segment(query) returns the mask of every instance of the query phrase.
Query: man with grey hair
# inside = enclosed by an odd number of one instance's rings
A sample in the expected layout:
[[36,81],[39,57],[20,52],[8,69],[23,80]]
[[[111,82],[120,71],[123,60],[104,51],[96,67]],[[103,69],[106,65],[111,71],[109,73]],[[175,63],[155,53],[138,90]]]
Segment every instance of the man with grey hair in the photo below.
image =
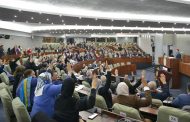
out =
[[173,99],[172,106],[179,108],[181,108],[187,105],[190,105],[190,82],[187,86],[187,94],[182,94],[178,95],[174,100]]

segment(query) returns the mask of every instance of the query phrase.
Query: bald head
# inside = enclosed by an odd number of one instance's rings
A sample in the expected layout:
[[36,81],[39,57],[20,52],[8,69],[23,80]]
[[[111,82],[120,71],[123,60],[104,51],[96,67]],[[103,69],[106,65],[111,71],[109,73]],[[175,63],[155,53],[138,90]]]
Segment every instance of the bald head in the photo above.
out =
[[106,76],[102,75],[101,78],[100,78],[102,83],[105,83],[106,81]]
[[148,86],[150,89],[151,90],[155,90],[156,88],[156,82],[154,81],[150,81],[148,84]]

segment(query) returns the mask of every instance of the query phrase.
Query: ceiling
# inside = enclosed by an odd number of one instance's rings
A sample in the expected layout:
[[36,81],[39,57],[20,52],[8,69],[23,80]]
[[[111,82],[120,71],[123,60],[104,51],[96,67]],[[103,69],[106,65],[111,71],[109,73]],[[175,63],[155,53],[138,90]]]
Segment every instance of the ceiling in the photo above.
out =
[[[189,4],[170,2],[174,0],[21,0],[0,0],[0,20],[3,21],[22,24],[30,28],[36,27],[49,26],[49,29],[32,29],[31,32],[33,34],[45,34],[47,33],[52,35],[61,34],[97,34],[101,33],[105,34],[126,33],[190,33],[190,31],[183,31],[183,29],[190,29],[190,6]],[[76,29],[63,29],[59,28],[55,30],[55,26],[65,26],[68,25],[82,26],[103,27],[121,27],[121,29],[83,29],[84,28]],[[134,27],[138,28],[142,27],[151,28],[160,28],[160,30],[156,30],[152,31],[151,29],[146,30],[140,29],[122,29],[122,27]],[[162,28],[170,28],[170,31],[166,31]],[[61,9],[57,9],[62,11],[56,11],[55,12],[56,8],[63,8]],[[179,31],[175,31],[175,28],[182,29]],[[34,3],[36,5],[40,5],[42,8],[38,6],[34,7]],[[23,2],[26,4],[19,4],[19,2]],[[27,7],[27,5],[31,5],[31,7]],[[44,8],[45,5],[48,8]]]

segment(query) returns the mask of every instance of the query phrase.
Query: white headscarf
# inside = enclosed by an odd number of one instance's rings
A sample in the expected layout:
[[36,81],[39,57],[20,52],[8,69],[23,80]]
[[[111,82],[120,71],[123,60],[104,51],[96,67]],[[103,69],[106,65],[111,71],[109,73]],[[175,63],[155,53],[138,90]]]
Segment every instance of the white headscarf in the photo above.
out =
[[120,82],[117,87],[116,91],[118,95],[123,95],[128,96],[129,94],[129,89],[125,82]]

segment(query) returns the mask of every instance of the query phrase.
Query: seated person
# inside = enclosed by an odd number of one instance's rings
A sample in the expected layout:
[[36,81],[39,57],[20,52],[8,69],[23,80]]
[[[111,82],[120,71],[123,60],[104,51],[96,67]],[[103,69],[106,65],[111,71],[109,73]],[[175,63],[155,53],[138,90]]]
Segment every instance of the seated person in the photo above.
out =
[[125,74],[124,81],[127,85],[129,88],[129,93],[132,94],[136,94],[137,93],[136,89],[141,85],[141,79],[137,80],[137,81],[133,86],[132,83],[133,83],[135,78],[132,72],[132,80],[129,80],[128,75],[126,75]]
[[53,118],[58,122],[79,122],[79,111],[81,111],[86,110],[91,108],[95,105],[96,93],[96,89],[97,79],[95,74],[93,77],[92,83],[91,92],[89,97],[85,97],[78,100],[76,98],[72,97],[75,87],[75,83],[74,79],[70,78],[67,78],[63,83],[61,90],[61,94],[56,100],[55,104],[55,108],[54,116]]
[[62,82],[62,81],[58,79],[59,77],[57,72],[55,71],[53,71],[52,74],[52,83],[55,85],[61,84]]
[[25,105],[28,111],[31,111],[31,109],[33,105],[34,93],[37,83],[37,79],[35,75],[35,72],[33,70],[29,69],[28,69],[24,72],[24,77],[26,78],[22,80],[19,85],[16,91],[16,96],[20,98],[21,100]]
[[[160,80],[163,85],[161,89],[161,91],[160,91],[156,89],[157,87],[156,88],[157,85],[155,81],[150,81],[148,84],[149,89],[150,87],[151,93],[152,98],[157,99],[161,99],[159,100],[163,101],[169,97],[170,95],[169,91],[169,87],[166,81],[166,78],[164,74],[161,74],[160,76]],[[144,96],[142,92],[141,95],[142,96]]]
[[14,99],[16,96],[16,90],[20,82],[23,80],[24,76],[25,67],[21,65],[19,67],[18,65],[14,73],[14,78],[15,80],[13,84],[13,90],[12,95]]
[[[111,81],[111,71],[107,69],[107,76],[106,77],[105,76],[101,76],[101,81],[101,83],[98,90],[98,94],[100,95],[105,99],[108,109],[112,108],[113,103],[112,102],[112,94],[110,89]],[[104,79],[106,80],[102,80],[103,78],[102,77],[105,77],[105,78]]]
[[61,90],[62,84],[58,85],[54,85],[52,81],[51,83],[51,74],[49,72],[45,72],[40,74],[38,79],[38,83],[36,87],[35,93],[34,102],[31,113],[30,112],[31,119],[36,113],[40,112],[44,112],[43,113],[47,114],[48,117],[52,117],[54,110],[54,106],[55,100],[57,96],[57,95],[61,93]]
[[135,95],[129,95],[129,88],[126,84],[126,83],[123,82],[119,83],[117,89],[116,88],[117,95],[113,97],[113,103],[117,103],[128,106],[138,109],[141,107],[145,107],[150,105],[152,101],[152,97],[151,96],[149,87],[147,87],[147,83],[143,77],[141,81],[144,87],[145,95],[145,97],[141,98],[139,96]]
[[35,115],[32,119],[32,122],[57,122],[46,115],[46,114],[42,112],[39,112],[36,114]]
[[172,102],[172,104],[171,102],[172,106],[179,108],[182,108],[187,105],[190,105],[190,84],[188,84],[187,87],[187,94],[181,94],[176,97]]

